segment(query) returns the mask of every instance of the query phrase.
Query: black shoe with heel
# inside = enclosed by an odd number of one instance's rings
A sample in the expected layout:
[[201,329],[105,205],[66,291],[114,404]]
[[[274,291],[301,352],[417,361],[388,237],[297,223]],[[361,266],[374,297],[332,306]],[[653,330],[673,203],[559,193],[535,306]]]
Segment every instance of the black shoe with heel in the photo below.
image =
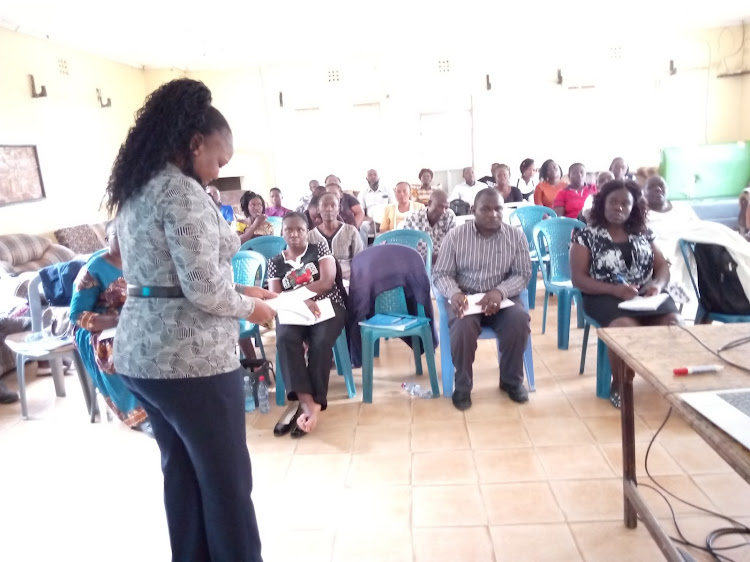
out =
[[297,402],[289,405],[275,426],[273,430],[274,435],[278,437],[287,434],[295,427],[297,427],[297,419],[302,411]]

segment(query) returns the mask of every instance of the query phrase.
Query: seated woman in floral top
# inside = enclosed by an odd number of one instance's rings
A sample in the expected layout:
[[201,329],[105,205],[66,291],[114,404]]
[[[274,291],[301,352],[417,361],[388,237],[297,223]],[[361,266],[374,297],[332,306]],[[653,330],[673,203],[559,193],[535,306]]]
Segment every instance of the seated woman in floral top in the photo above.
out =
[[258,236],[271,235],[274,233],[273,226],[267,219],[265,202],[261,195],[253,192],[245,192],[240,199],[240,205],[245,218],[236,217],[236,226],[239,236],[242,244],[253,238]]
[[[602,327],[624,327],[681,324],[682,320],[671,297],[667,298],[655,311],[634,311],[619,309],[619,304],[638,295],[651,296],[664,292],[669,280],[669,267],[663,255],[653,244],[653,234],[646,227],[646,205],[639,186],[633,182],[614,180],[605,184],[594,199],[587,228],[573,232],[573,243],[570,250],[570,265],[573,285],[582,291],[584,311]],[[610,399],[615,408],[620,406],[619,382],[624,373],[624,365],[617,355],[609,353],[613,376]]]

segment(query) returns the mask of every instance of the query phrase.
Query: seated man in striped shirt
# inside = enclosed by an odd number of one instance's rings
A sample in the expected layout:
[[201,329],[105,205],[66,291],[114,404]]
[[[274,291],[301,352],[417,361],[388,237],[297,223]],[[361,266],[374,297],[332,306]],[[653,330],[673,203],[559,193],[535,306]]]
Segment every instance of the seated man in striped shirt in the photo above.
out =
[[[530,319],[518,296],[527,286],[531,273],[531,266],[527,241],[521,229],[503,223],[502,218],[504,201],[496,189],[489,188],[479,191],[474,202],[474,220],[452,229],[444,239],[433,274],[434,286],[451,302],[448,310],[452,357],[455,369],[455,389],[452,397],[454,406],[461,411],[471,407],[470,395],[473,384],[473,367],[479,335],[483,326],[490,326],[498,335],[501,354],[500,363],[500,389],[508,394],[513,401],[520,403],[528,402],[528,394],[523,385],[523,355],[530,331]],[[479,303],[483,307],[480,314],[465,314],[468,305],[466,295],[484,293]],[[512,306],[500,306],[507,299],[513,302]]]

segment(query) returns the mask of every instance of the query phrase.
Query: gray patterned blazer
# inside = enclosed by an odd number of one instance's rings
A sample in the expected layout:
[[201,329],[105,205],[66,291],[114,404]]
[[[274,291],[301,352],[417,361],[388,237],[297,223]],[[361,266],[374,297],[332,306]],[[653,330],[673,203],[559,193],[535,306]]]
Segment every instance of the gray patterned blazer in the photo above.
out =
[[114,344],[115,366],[118,372],[131,377],[160,379],[210,376],[239,369],[239,361],[234,352],[239,333],[238,318],[245,318],[254,310],[254,301],[239,294],[234,288],[231,261],[240,244],[239,239],[221,215],[220,211],[195,180],[183,174],[176,166],[169,164],[120,209],[117,219],[118,237],[122,255],[124,277],[128,284],[143,286],[180,286],[185,296],[181,298],[128,298],[121,313]]

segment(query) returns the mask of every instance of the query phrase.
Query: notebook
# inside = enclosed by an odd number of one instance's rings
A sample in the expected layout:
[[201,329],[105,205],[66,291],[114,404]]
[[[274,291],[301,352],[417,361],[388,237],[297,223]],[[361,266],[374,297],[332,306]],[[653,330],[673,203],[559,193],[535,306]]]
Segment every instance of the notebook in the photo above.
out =
[[296,309],[292,310],[285,308],[281,308],[277,309],[278,323],[288,325],[304,325],[308,326],[323,322],[334,317],[335,314],[329,297],[315,302],[320,312],[320,316],[316,318],[304,302],[300,300],[299,305]]
[[[485,295],[485,293],[477,293],[475,294],[466,295],[468,305],[464,312],[464,315],[480,314],[483,313],[482,307],[478,303]],[[504,299],[500,304],[499,309],[510,307],[514,305],[514,302],[508,299]]]
[[742,444],[745,448],[750,449],[750,388],[738,388],[718,391],[685,392],[677,394],[680,398],[725,432]]
[[419,324],[425,320],[425,318],[419,317],[403,316],[383,314],[377,314],[372,317],[359,323],[358,325],[373,328],[383,328],[400,331],[404,331]]
[[625,310],[638,311],[655,311],[665,302],[669,295],[666,293],[660,293],[649,297],[637,296],[631,299],[619,303],[618,308]]

